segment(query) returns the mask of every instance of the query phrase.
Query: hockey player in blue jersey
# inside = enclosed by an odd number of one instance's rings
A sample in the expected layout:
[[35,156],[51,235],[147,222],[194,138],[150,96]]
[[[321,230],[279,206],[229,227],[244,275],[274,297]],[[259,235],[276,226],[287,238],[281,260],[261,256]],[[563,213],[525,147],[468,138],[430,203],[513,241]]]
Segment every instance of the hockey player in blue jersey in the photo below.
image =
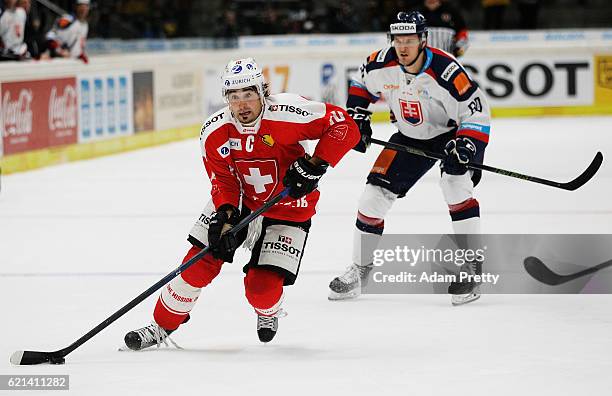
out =
[[[351,82],[346,108],[360,128],[362,139],[354,149],[364,153],[369,146],[372,133],[368,106],[381,98],[385,99],[391,111],[391,122],[399,129],[388,141],[445,154],[446,158],[441,164],[440,186],[449,211],[455,234],[480,234],[480,217],[479,202],[473,197],[474,188],[480,180],[481,172],[467,170],[467,162],[482,162],[490,131],[490,112],[486,97],[457,60],[446,52],[427,46],[428,25],[422,14],[415,11],[410,13],[400,12],[395,22],[390,25],[389,35],[391,46],[371,54],[361,68],[360,75]],[[407,153],[384,149],[377,159],[367,178],[367,183],[359,201],[353,247],[353,263],[344,274],[331,280],[329,300],[338,300],[358,297],[361,293],[362,281],[366,281],[372,266],[372,252],[361,252],[361,237],[365,234],[379,236],[383,233],[385,217],[395,201],[403,197],[422,176],[436,164],[435,160]],[[453,305],[460,305],[480,298],[478,285],[470,282],[453,282],[449,288]],[[481,273],[481,263],[475,262],[460,270],[473,273]]]

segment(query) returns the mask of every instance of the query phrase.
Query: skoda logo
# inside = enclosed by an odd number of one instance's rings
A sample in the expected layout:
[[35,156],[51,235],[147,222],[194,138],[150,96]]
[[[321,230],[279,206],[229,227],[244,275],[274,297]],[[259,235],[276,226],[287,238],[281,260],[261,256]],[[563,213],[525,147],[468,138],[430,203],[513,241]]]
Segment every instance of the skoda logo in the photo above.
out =
[[240,65],[234,65],[236,66],[232,67],[231,71],[235,74],[237,74],[241,72],[242,70],[242,66]]

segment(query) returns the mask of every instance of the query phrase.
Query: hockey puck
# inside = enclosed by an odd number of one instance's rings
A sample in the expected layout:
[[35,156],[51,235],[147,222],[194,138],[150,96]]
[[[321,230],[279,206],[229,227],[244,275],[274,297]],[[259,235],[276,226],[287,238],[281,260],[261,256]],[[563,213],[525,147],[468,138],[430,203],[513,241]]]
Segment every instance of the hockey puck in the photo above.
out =
[[58,365],[61,364],[65,364],[65,358],[63,357],[51,357],[49,361],[50,364],[54,364]]

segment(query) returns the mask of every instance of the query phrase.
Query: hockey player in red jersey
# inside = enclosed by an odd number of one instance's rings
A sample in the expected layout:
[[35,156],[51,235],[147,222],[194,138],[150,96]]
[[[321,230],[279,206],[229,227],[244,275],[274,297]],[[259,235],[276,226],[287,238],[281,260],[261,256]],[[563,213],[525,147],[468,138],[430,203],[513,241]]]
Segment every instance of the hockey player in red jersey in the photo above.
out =
[[[467,170],[467,162],[482,163],[490,132],[490,111],[485,95],[455,58],[447,53],[428,46],[428,27],[424,16],[416,11],[408,13],[400,12],[395,22],[390,25],[391,46],[371,54],[361,69],[361,74],[351,82],[347,104],[348,111],[358,124],[363,138],[354,150],[365,152],[370,143],[371,134],[369,105],[383,96],[391,111],[391,120],[398,131],[391,136],[390,142],[445,154],[440,171],[440,187],[448,207],[453,229],[456,234],[480,234],[480,216],[479,203],[474,197],[474,187],[480,182],[481,172]],[[395,201],[405,196],[418,180],[436,164],[435,160],[407,153],[384,148],[372,168],[359,201],[353,248],[353,263],[344,274],[331,280],[329,300],[354,298],[360,295],[363,282],[368,280],[368,274],[372,267],[372,251],[362,252],[360,241],[364,234],[376,239],[382,235],[386,216]],[[471,282],[452,282],[449,288],[453,305],[460,305],[479,299],[478,285]],[[460,271],[480,273],[482,263],[472,262]]]
[[[285,286],[293,285],[297,277],[311,222],[319,196],[317,185],[329,165],[334,166],[359,140],[359,130],[353,120],[342,108],[329,104],[311,101],[297,95],[287,93],[270,95],[261,70],[251,57],[229,62],[222,77],[223,95],[228,105],[209,117],[202,126],[200,138],[203,161],[212,185],[212,198],[193,227],[188,238],[192,245],[183,262],[189,259],[210,244],[212,251],[165,286],[156,304],[151,325],[129,332],[124,338],[129,349],[138,350],[164,342],[168,336],[186,321],[201,292],[219,273],[224,262],[233,262],[234,251],[242,244],[253,252],[243,269],[246,298],[257,314],[257,333],[262,342],[270,342],[278,329],[278,318],[284,315],[282,307]],[[285,187],[289,187],[289,196],[274,206],[234,237],[226,231]],[[304,149],[303,140],[319,140],[311,157]]]

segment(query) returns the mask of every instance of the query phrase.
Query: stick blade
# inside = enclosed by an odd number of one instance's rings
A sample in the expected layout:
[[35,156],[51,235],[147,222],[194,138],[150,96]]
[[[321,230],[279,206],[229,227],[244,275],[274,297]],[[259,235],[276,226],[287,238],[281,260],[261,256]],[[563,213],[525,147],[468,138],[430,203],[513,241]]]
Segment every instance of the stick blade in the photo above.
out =
[[564,282],[563,276],[557,274],[553,272],[539,259],[535,257],[531,256],[524,259],[524,268],[532,277],[540,282],[551,286],[555,286],[560,284]]
[[17,351],[12,354],[10,358],[10,362],[14,365],[34,365],[47,363],[56,364],[61,364],[65,363],[65,359],[61,356],[56,356],[49,352],[31,351]]
[[591,163],[588,167],[583,173],[573,180],[567,183],[562,183],[561,188],[571,191],[573,191],[579,188],[585,184],[594,176],[601,166],[603,161],[603,154],[598,151]]

